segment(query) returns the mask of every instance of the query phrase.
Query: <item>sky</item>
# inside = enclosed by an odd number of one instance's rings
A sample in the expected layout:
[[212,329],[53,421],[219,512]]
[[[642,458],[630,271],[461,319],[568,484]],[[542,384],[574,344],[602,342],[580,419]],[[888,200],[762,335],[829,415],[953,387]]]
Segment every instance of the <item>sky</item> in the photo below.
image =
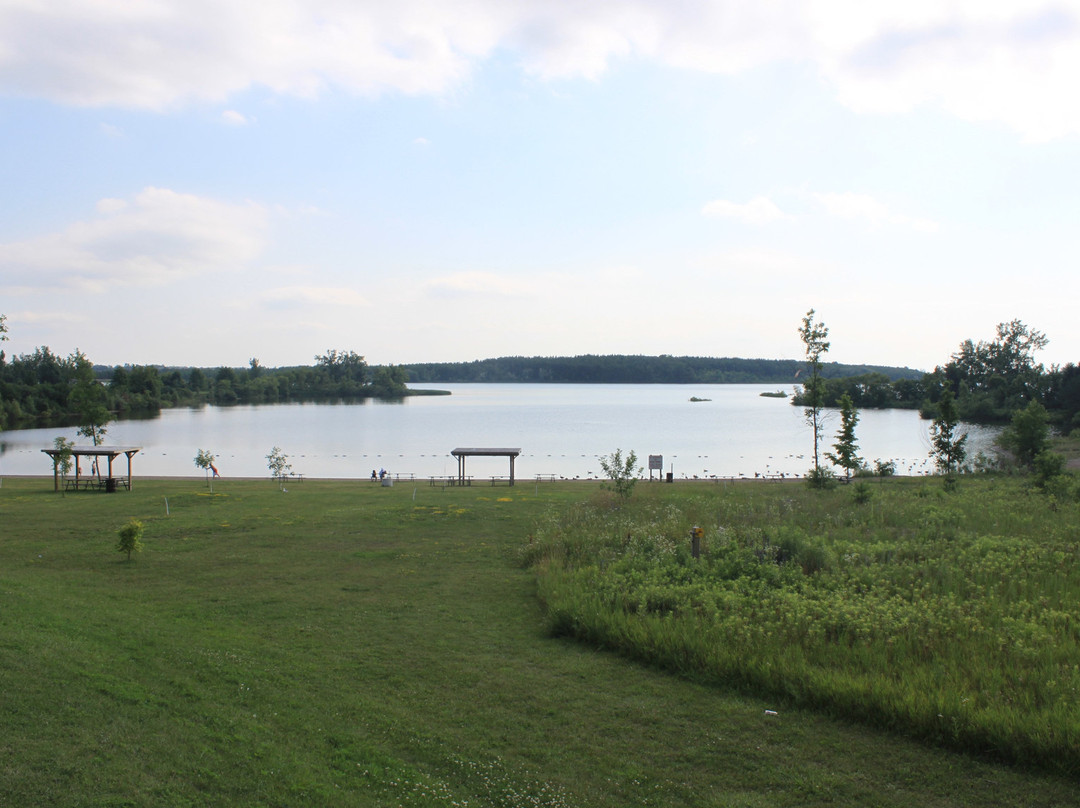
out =
[[1048,365],[1080,361],[1080,0],[731,1],[720,0],[184,0],[0,0],[0,313],[7,316],[9,357],[46,346],[61,356],[80,349],[95,363],[273,367],[311,363],[330,349],[356,351],[373,364],[460,361],[510,355],[655,354],[792,359],[805,355],[797,330],[809,308],[830,331],[829,361],[931,369],[948,361],[963,340],[993,340],[997,323],[1018,319],[1050,338],[1036,358]]

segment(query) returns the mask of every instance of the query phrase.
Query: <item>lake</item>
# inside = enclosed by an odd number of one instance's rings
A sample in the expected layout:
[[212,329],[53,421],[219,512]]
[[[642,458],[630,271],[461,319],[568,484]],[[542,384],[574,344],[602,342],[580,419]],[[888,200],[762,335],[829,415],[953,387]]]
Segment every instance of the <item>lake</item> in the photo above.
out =
[[[117,421],[109,424],[105,444],[144,447],[132,462],[135,476],[201,476],[192,459],[201,448],[217,455],[216,466],[224,477],[268,477],[266,457],[275,445],[288,455],[294,471],[312,477],[365,478],[378,469],[421,477],[456,474],[457,464],[450,451],[458,447],[520,447],[515,473],[522,480],[541,474],[577,479],[603,475],[598,459],[619,449],[636,452],[647,473],[647,455],[663,455],[663,470],[677,478],[804,474],[812,465],[812,435],[801,410],[785,398],[761,397],[775,385],[431,384],[453,395],[409,397],[399,402],[368,401],[356,404],[295,404],[171,409],[150,420]],[[896,461],[898,474],[921,474],[931,472],[929,422],[908,410],[861,411],[857,432],[861,456],[871,463],[878,459]],[[61,435],[85,444],[72,428],[0,431],[0,475],[51,475],[51,461],[39,451]],[[469,458],[467,472],[478,477],[508,474],[506,458]],[[839,426],[839,414],[828,412],[822,451],[830,449]],[[993,431],[972,427],[972,451],[988,443]]]

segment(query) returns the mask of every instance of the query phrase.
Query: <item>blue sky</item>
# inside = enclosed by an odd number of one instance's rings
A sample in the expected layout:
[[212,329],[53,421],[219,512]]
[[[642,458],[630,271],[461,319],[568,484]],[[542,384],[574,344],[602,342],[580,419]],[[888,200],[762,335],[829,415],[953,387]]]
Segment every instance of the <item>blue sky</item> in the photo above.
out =
[[329,348],[357,351],[373,363],[460,361],[496,356],[626,353],[798,358],[800,319],[811,306],[830,329],[832,361],[930,367],[947,361],[963,339],[992,339],[996,323],[1018,318],[1049,336],[1045,364],[1080,361],[1078,236],[1080,217],[1080,2],[710,2],[507,0],[348,2],[337,0],[147,0],[123,4],[77,0],[55,5],[0,0],[0,313],[7,315],[9,355],[44,345],[63,355],[79,348],[97,363],[307,365]]

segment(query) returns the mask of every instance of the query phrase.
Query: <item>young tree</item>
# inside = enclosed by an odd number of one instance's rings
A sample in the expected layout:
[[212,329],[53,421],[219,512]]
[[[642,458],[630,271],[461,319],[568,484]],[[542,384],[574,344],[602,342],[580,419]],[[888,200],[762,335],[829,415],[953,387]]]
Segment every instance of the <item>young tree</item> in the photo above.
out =
[[209,450],[199,449],[197,454],[194,459],[195,465],[205,471],[207,483],[210,489],[213,494],[213,487],[212,478],[210,475],[215,457]]
[[[0,393],[0,432],[7,428],[6,422],[7,418],[6,414],[7,410],[3,398],[2,393]],[[6,315],[0,313],[0,342],[9,340],[7,335],[8,329],[6,323]],[[0,350],[0,382],[2,382],[5,353]]]
[[954,397],[951,390],[946,389],[942,394],[939,404],[938,414],[931,424],[930,431],[932,448],[931,455],[938,467],[946,476],[946,484],[950,485],[955,482],[954,471],[958,471],[966,456],[967,433],[961,433],[959,417]]
[[286,478],[292,467],[288,460],[288,456],[283,453],[279,447],[274,446],[271,452],[267,457],[269,470],[271,471],[272,477],[278,480],[280,485],[284,490],[284,483]]
[[1050,441],[1047,409],[1038,401],[1032,399],[1024,409],[1018,410],[1014,413],[1010,426],[1001,433],[998,439],[999,445],[1013,453],[1019,464],[1033,470],[1035,458],[1050,447]]
[[846,479],[850,480],[852,472],[858,470],[862,463],[862,458],[858,456],[858,445],[855,434],[855,428],[859,419],[858,411],[849,395],[846,393],[840,398],[841,426],[837,433],[837,441],[834,445],[835,453],[827,452],[826,457],[834,464],[844,469]]
[[811,308],[803,319],[799,334],[804,344],[809,373],[809,377],[803,384],[806,407],[804,411],[807,423],[813,429],[814,461],[814,477],[820,476],[819,459],[819,446],[822,435],[822,413],[824,398],[824,387],[821,375],[822,363],[821,357],[828,352],[830,344],[827,340],[828,328],[823,324],[814,322],[815,311]]
[[600,464],[605,474],[611,481],[611,487],[619,497],[625,499],[631,496],[638,475],[642,472],[642,468],[637,467],[637,458],[635,452],[631,450],[623,459],[621,449],[617,449],[611,456],[600,457]]
[[133,552],[140,552],[142,549],[142,538],[144,531],[144,526],[142,522],[132,519],[124,526],[118,532],[119,539],[117,549],[119,552],[123,552],[127,554],[127,560],[130,561]]
[[57,436],[54,441],[54,445],[56,452],[54,459],[56,470],[60,477],[61,481],[61,493],[66,489],[66,478],[72,470],[74,442],[67,439],[61,436]]
[[67,359],[74,369],[75,383],[70,396],[70,401],[79,420],[78,434],[90,439],[94,446],[100,445],[112,417],[106,405],[107,395],[104,387],[94,378],[92,365],[83,353],[77,350]]

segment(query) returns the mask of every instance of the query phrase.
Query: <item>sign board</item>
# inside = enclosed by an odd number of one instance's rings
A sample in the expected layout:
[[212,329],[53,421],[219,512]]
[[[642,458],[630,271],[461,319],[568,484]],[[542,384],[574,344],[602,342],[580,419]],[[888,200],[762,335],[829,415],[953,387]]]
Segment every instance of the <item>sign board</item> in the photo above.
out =
[[648,462],[650,471],[654,470],[658,470],[662,471],[663,467],[663,455],[649,455]]

